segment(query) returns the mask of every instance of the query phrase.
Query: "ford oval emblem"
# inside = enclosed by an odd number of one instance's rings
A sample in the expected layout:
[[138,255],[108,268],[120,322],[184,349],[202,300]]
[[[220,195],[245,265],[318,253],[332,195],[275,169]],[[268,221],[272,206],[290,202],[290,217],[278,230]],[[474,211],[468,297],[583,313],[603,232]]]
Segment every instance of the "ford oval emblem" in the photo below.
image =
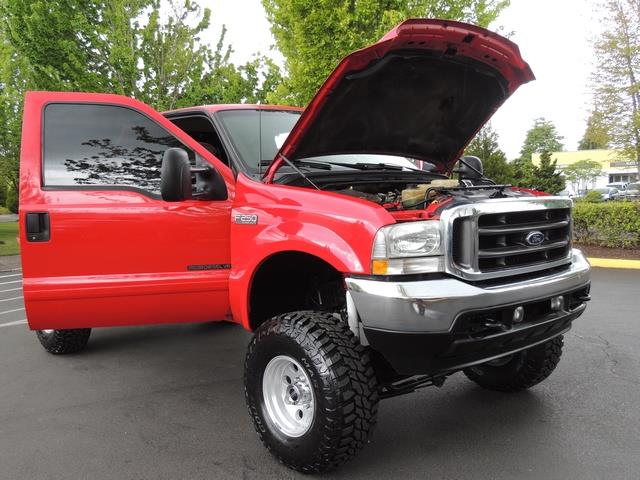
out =
[[545,239],[545,235],[540,231],[535,230],[537,231],[532,231],[527,234],[525,238],[525,242],[530,246],[537,246],[541,245],[544,241]]

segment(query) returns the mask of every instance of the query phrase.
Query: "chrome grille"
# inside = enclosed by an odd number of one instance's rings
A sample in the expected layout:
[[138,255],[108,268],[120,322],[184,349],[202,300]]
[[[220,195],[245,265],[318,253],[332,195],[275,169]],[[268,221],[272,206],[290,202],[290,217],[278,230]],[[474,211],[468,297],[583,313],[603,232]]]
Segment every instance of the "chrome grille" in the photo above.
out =
[[[478,219],[478,268],[480,272],[493,271],[499,269],[518,267],[547,262],[566,257],[571,247],[571,209],[550,209],[531,212],[510,212],[497,214],[481,215]],[[539,232],[545,237],[540,245],[531,245],[527,243],[527,235],[533,232]]]
[[458,207],[443,215],[449,226],[450,239],[449,260],[448,264],[450,272],[462,277],[474,280],[481,280],[551,269],[570,262],[572,249],[571,236],[571,200],[552,197],[541,197],[524,200],[518,199],[506,199],[484,202]]

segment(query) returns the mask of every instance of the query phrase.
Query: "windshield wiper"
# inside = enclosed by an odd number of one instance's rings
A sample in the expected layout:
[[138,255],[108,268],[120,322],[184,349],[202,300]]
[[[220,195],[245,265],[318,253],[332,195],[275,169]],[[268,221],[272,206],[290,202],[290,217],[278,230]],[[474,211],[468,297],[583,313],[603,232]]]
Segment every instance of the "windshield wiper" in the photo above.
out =
[[[300,166],[327,170],[331,170],[332,165],[357,170],[378,170],[395,171],[399,172],[405,170],[417,172],[425,174],[442,176],[446,178],[446,176],[435,172],[410,167],[403,165],[398,165],[386,163],[370,163],[364,162],[350,163],[308,160],[303,159],[301,160],[288,160],[288,162],[284,162],[289,165],[294,164]],[[269,165],[273,162],[270,160],[262,160],[260,165]]]
[[414,168],[404,165],[398,165],[386,163],[369,163],[359,162],[361,163],[349,164],[349,165],[362,170],[380,170],[399,171],[406,170],[413,171],[421,173],[427,173],[432,175],[436,173],[431,171]]
[[[302,160],[290,160],[290,162],[300,166],[308,167],[326,170],[331,170],[331,163],[327,162],[321,162]],[[274,160],[261,160],[260,165],[263,166],[267,166],[271,164]]]

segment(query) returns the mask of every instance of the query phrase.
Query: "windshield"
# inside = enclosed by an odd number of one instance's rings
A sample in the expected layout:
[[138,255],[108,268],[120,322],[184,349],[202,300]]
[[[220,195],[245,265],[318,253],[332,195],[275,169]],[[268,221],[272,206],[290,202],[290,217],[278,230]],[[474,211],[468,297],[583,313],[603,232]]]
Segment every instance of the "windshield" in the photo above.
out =
[[228,110],[218,112],[217,116],[221,121],[241,161],[252,171],[260,171],[259,161],[270,161],[274,159],[280,147],[299,118],[301,113],[297,111],[257,110]]
[[640,183],[632,183],[627,186],[627,190],[640,190]]

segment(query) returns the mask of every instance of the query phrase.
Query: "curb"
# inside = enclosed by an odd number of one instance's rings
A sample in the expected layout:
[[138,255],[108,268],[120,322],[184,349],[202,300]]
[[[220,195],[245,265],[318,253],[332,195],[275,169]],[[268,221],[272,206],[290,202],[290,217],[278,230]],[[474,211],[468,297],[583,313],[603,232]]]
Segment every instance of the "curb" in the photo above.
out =
[[627,269],[636,269],[640,270],[640,260],[613,259],[599,258],[594,258],[588,257],[588,261],[592,267],[606,268]]

